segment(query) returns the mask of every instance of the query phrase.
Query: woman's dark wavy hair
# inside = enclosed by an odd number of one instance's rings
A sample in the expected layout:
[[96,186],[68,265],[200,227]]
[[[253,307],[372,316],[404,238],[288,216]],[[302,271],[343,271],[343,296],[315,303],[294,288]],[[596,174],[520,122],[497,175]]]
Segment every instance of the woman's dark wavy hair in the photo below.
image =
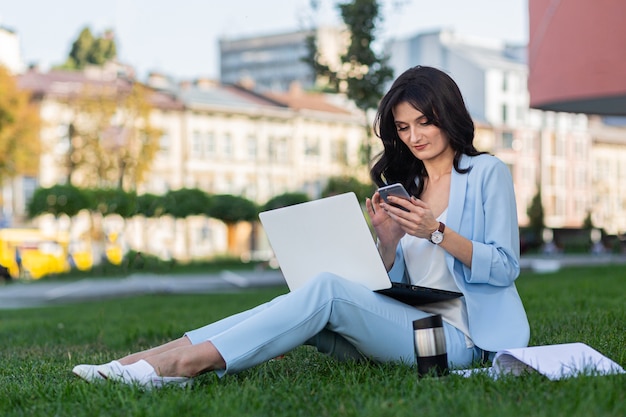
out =
[[[370,171],[371,180],[378,186],[399,182],[403,184],[410,194],[419,197],[424,189],[424,181],[428,174],[422,161],[416,158],[398,136],[392,111],[398,103],[406,102],[425,115],[428,121],[441,129],[448,139],[455,153],[453,165],[455,170],[460,173],[466,173],[470,169],[459,169],[459,158],[464,154],[472,156],[482,154],[473,146],[474,132],[474,124],[467,110],[459,88],[452,78],[442,71],[432,67],[416,66],[406,71],[395,80],[390,89],[380,102],[374,124],[374,131],[382,141],[384,149],[377,157]],[[414,183],[417,176],[418,184]]]

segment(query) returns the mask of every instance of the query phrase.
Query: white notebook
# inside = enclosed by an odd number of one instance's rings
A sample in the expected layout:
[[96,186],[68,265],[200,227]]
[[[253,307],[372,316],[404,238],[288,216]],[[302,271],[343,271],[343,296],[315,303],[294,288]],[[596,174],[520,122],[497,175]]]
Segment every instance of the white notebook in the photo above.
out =
[[552,380],[556,380],[583,375],[597,375],[620,374],[626,373],[620,365],[583,343],[570,343],[564,344],[537,346],[504,350],[497,352],[494,358],[493,367],[451,371],[454,373],[467,376],[477,373],[487,373],[495,378],[502,375],[519,375],[530,372],[537,372]]

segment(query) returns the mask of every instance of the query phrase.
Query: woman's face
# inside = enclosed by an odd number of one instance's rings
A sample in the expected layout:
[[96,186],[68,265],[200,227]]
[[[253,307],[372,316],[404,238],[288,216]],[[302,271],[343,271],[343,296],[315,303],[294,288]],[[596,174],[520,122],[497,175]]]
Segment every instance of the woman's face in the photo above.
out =
[[454,153],[446,136],[439,127],[429,123],[428,119],[421,112],[417,110],[408,102],[402,102],[393,107],[393,113],[396,129],[399,137],[410,150],[415,157],[423,161],[433,160],[447,153]]

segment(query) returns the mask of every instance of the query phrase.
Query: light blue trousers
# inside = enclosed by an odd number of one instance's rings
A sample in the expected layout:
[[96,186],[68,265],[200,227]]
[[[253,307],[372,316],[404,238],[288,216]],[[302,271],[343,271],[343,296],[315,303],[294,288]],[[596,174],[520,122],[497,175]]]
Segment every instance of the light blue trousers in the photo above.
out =
[[[236,373],[288,352],[298,346],[306,344],[316,346],[319,351],[341,360],[368,358],[375,361],[415,364],[412,321],[431,315],[416,308],[370,290],[364,286],[329,273],[324,273],[310,280],[305,286],[252,309],[242,312],[184,334],[195,344],[210,340],[223,357],[227,366],[226,370],[216,371],[219,376],[229,373]],[[467,348],[464,333],[444,322],[448,360],[450,367],[466,367],[480,358],[481,351],[477,348]]]

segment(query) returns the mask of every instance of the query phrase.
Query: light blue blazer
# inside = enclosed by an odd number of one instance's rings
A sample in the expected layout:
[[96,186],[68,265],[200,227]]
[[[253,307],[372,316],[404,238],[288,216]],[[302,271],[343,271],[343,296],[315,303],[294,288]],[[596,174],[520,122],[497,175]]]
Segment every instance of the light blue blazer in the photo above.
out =
[[[528,346],[530,333],[529,323],[521,300],[514,283],[519,274],[520,240],[515,197],[511,175],[506,165],[494,156],[485,154],[473,157],[464,155],[460,161],[460,168],[472,168],[467,174],[459,174],[453,168],[446,226],[470,240],[473,244],[472,269],[466,266],[446,252],[447,265],[466,301],[470,335],[475,344],[483,350],[495,352],[502,349]],[[389,272],[392,280],[400,281],[404,275],[405,264],[404,257],[412,255],[404,252],[399,244],[393,269]]]

